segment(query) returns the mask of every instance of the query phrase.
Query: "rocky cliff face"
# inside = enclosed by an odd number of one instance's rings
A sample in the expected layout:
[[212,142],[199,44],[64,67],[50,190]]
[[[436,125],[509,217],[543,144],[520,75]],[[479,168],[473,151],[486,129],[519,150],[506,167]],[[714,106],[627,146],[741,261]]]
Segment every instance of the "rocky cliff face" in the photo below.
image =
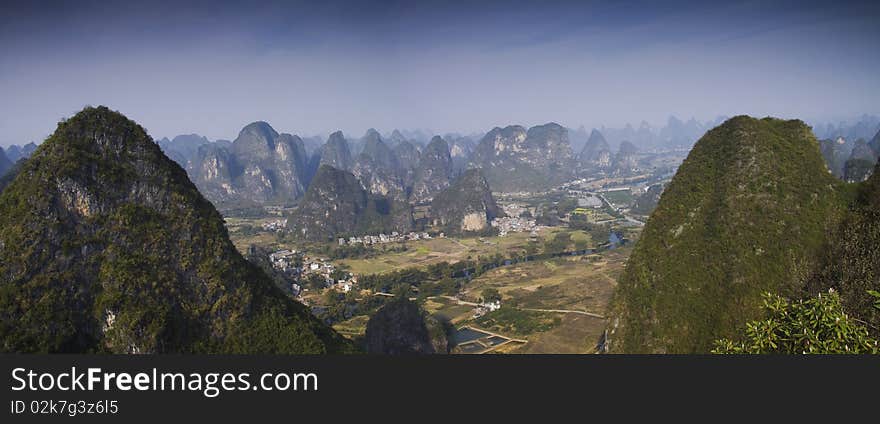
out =
[[845,162],[847,157],[845,140],[841,138],[835,139],[827,139],[819,141],[820,151],[830,172],[835,176],[842,179],[844,178]]
[[370,158],[376,166],[395,171],[399,169],[399,164],[392,150],[384,141],[379,133],[374,129],[369,129],[361,140],[363,147],[360,153],[361,157],[365,156]]
[[2,177],[8,170],[12,168],[13,164],[7,157],[3,149],[0,147],[0,177]]
[[582,167],[591,170],[608,170],[611,166],[611,150],[603,135],[598,130],[593,129],[584,145],[583,149],[579,155],[579,159]]
[[378,310],[370,319],[367,324],[365,338],[367,352],[373,354],[403,355],[422,354],[447,353],[448,349],[448,342],[441,324],[435,320],[425,316],[418,305],[406,299],[400,299],[389,303]]
[[495,128],[485,135],[476,148],[471,161],[471,167],[482,168],[490,184],[499,191],[513,191],[545,189],[565,180],[572,175],[572,155],[566,128],[554,123],[534,127],[527,130],[520,126],[510,126],[503,128]]
[[327,165],[341,170],[350,171],[353,164],[352,155],[347,141],[341,131],[336,131],[329,136],[327,143],[323,146],[320,161],[320,165]]
[[411,209],[407,205],[368,193],[353,174],[325,165],[321,165],[306,194],[301,200],[288,221],[288,226],[293,233],[306,240],[331,241],[338,237],[396,231],[408,231],[413,226]]
[[214,353],[315,353],[345,351],[349,343],[314,318],[302,305],[284,296],[265,274],[242,258],[228,238],[221,216],[188,179],[184,170],[166,157],[141,126],[104,107],[88,108],[60,124],[0,196],[0,332],[0,350],[7,352],[84,352],[139,353],[191,352]]
[[407,200],[407,191],[400,173],[400,169],[398,161],[392,150],[385,144],[376,130],[370,129],[362,139],[363,149],[356,159],[352,172],[358,179],[366,190],[370,193],[388,198],[398,202],[403,202]]
[[638,166],[637,149],[635,145],[627,141],[623,141],[620,146],[619,150],[614,159],[613,166],[614,172],[618,174],[626,174],[634,172],[638,170]]
[[261,203],[286,203],[297,199],[303,195],[309,181],[308,158],[303,141],[298,136],[287,134],[279,134],[266,122],[255,122],[243,128],[237,138],[228,146],[218,143],[200,146],[197,158],[190,167],[191,174],[194,178],[196,183],[209,199],[216,202],[226,202],[247,201]]
[[411,201],[415,203],[426,203],[430,202],[435,194],[445,189],[449,186],[453,173],[453,165],[447,142],[439,136],[435,136],[426,147],[416,171],[415,182],[412,190]]
[[401,143],[410,141],[397,129],[394,129],[388,139],[388,141],[391,147],[394,148]]
[[172,139],[164,138],[156,142],[167,156],[186,169],[188,169],[192,166],[191,164],[198,156],[199,147],[211,143],[206,137],[195,134],[177,135]]
[[237,171],[233,168],[237,165],[230,150],[213,144],[201,146],[189,172],[202,193],[208,198],[215,202],[226,202],[233,201],[238,198],[237,188],[233,186],[233,178]]
[[877,160],[877,153],[866,143],[864,139],[858,139],[849,157],[844,164],[844,180],[851,183],[854,183],[866,181],[871,175]]
[[241,195],[250,200],[259,202],[276,201],[292,201],[303,195],[306,184],[305,175],[307,159],[303,142],[299,137],[286,134],[279,134],[265,122],[255,122],[245,127],[234,142],[232,149],[237,163],[243,172],[237,177],[237,183],[245,189],[240,191]]
[[447,142],[453,165],[453,169],[455,173],[463,172],[467,167],[476,144],[472,138],[453,135],[447,135],[442,138]]
[[314,240],[330,240],[335,234],[355,232],[360,216],[366,213],[369,201],[368,194],[362,187],[354,175],[345,171],[325,165],[321,165],[306,194],[298,205],[295,213],[288,222],[290,230],[305,239]]
[[405,188],[412,188],[415,183],[417,170],[420,166],[421,158],[421,154],[414,144],[408,141],[402,140],[395,144],[392,151],[399,166],[399,173],[402,183]]
[[15,145],[11,145],[6,151],[6,155],[9,160],[14,163],[19,161],[20,159],[27,158],[37,149],[37,145],[35,143],[31,142],[23,146]]
[[479,232],[489,228],[489,224],[500,212],[493,197],[487,181],[479,169],[472,169],[467,171],[453,182],[451,186],[436,194],[431,204],[430,213],[436,225],[444,227],[446,231],[452,234],[467,232]]
[[869,147],[878,155],[880,155],[880,131],[878,131],[872,139],[869,144]]

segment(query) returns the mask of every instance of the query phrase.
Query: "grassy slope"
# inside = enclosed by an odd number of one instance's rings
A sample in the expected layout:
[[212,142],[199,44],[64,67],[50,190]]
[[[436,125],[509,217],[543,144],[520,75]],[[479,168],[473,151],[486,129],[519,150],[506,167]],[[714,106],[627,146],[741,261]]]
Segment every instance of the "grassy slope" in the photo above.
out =
[[813,267],[828,230],[836,221],[846,197],[844,187],[826,171],[817,143],[809,128],[799,121],[736,117],[708,133],[700,140],[679,169],[651,217],[622,277],[615,299],[617,322],[615,351],[687,353],[708,351],[714,339],[734,335],[743,322],[758,317],[761,291],[790,293],[799,289],[805,276]]
[[[133,349],[150,352],[311,353],[346,350],[350,347],[340,336],[313,318],[303,306],[286,298],[259,269],[245,261],[230,242],[220,214],[199,193],[180,167],[164,156],[140,126],[117,113],[103,108],[88,108],[58,126],[58,130],[42,144],[0,198],[0,350],[8,352],[124,352]],[[86,194],[80,202],[70,201],[70,183]],[[68,205],[89,204],[91,211],[83,215],[69,209]],[[101,329],[109,310],[116,315],[111,329]]]

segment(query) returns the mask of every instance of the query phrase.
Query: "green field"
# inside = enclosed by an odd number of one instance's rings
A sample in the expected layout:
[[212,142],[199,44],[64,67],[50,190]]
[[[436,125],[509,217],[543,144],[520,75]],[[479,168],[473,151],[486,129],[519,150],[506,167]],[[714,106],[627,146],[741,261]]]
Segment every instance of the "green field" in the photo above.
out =
[[617,207],[624,207],[632,205],[635,200],[635,198],[630,190],[619,190],[615,191],[607,191],[601,193],[606,199]]
[[[495,288],[502,294],[502,309],[477,319],[473,318],[473,307],[459,304],[454,300],[443,298],[430,298],[424,305],[425,309],[436,317],[450,321],[458,327],[466,325],[508,336],[527,340],[526,344],[514,344],[495,350],[496,353],[592,353],[606,325],[606,320],[569,311],[584,311],[606,316],[616,282],[631,251],[629,246],[598,254],[524,263],[494,269],[466,284],[462,292],[463,301],[478,301],[484,289]],[[554,309],[561,312],[547,312]]]
[[[631,251],[629,246],[590,255],[564,257],[505,266],[488,271],[463,285],[459,297],[465,302],[478,302],[484,289],[496,289],[502,296],[502,309],[479,318],[474,318],[475,305],[461,303],[454,298],[432,297],[424,301],[423,308],[437,319],[449,322],[457,328],[465,325],[526,341],[526,343],[512,343],[491,349],[492,353],[591,353],[606,325],[605,319],[585,315],[577,311],[605,315],[618,278]],[[509,257],[541,252],[559,236],[568,240],[564,250],[596,246],[587,232],[560,227],[541,229],[537,240],[531,240],[529,233],[511,233],[503,237],[438,238],[405,242],[406,250],[390,251],[392,247],[404,244],[392,243],[382,245],[368,257],[339,259],[332,262],[360,275],[383,273],[442,262],[454,262],[498,255]],[[230,234],[238,247],[244,251],[251,243],[274,249],[299,247],[272,233],[247,231],[265,221],[234,218],[229,220]],[[335,329],[347,337],[356,339],[363,336],[368,316],[358,316],[334,325]],[[638,239],[639,228],[625,229],[626,238]],[[314,301],[320,301],[320,292],[308,296]]]

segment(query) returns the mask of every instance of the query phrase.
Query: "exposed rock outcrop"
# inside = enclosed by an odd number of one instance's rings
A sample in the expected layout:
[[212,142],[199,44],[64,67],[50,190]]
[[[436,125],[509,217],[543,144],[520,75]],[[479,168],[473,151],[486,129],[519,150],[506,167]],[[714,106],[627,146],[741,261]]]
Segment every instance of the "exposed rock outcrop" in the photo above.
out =
[[453,173],[453,165],[447,142],[440,137],[435,136],[427,146],[421,157],[421,160],[416,171],[415,182],[412,190],[411,201],[415,203],[426,203],[430,202],[435,194],[445,189],[449,186]]
[[367,352],[373,354],[402,355],[448,353],[448,342],[441,324],[436,320],[426,316],[416,303],[405,299],[397,299],[380,308],[370,319],[367,324],[365,338]]
[[555,123],[533,127],[528,130],[521,126],[516,125],[503,128],[496,127],[484,136],[475,150],[471,162],[471,167],[481,168],[492,186],[499,191],[539,190],[548,188],[569,178],[573,173],[573,164],[567,129]]
[[266,274],[245,260],[229,240],[222,217],[191,183],[183,169],[167,158],[142,127],[105,107],[88,108],[58,125],[57,129],[24,165],[10,185],[0,193],[0,338],[2,352],[157,353],[275,353],[296,354],[337,352],[351,349],[348,342],[278,290]]
[[445,228],[447,232],[454,234],[466,232],[479,232],[489,228],[489,223],[501,213],[496,204],[488,183],[479,169],[472,169],[467,171],[453,182],[451,186],[438,193],[432,201],[430,214],[435,224]]
[[412,228],[412,214],[409,205],[368,193],[353,174],[323,164],[319,169],[306,194],[301,200],[288,220],[288,226],[292,232],[303,239],[319,241],[335,240],[335,237],[368,234],[377,234],[381,232],[406,231]]

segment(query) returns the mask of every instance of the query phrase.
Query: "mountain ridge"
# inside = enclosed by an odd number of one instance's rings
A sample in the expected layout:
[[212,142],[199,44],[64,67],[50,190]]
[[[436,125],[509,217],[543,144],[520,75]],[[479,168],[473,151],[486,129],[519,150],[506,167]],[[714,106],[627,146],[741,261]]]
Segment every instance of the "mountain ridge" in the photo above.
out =
[[0,196],[0,332],[0,347],[4,352],[207,353],[319,353],[351,351],[350,344],[297,303],[284,296],[260,269],[246,261],[232,245],[220,214],[198,191],[183,169],[164,154],[140,125],[103,106],[87,108],[59,124],[57,130],[39,147]]

